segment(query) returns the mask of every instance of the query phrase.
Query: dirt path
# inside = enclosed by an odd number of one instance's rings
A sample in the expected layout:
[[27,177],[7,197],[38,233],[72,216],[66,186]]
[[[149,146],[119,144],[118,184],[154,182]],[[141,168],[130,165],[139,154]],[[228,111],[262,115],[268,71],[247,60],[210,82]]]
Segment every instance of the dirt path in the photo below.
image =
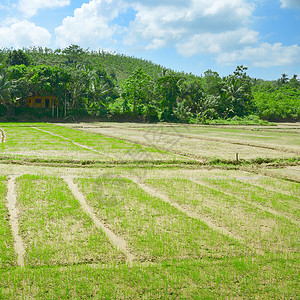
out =
[[104,232],[112,244],[126,256],[127,260],[127,261],[130,265],[135,260],[135,256],[131,253],[129,252],[126,241],[122,239],[122,238],[118,236],[112,231],[102,222],[97,217],[90,206],[86,203],[85,197],[79,189],[77,184],[75,183],[74,182],[72,177],[70,176],[63,176],[63,178],[68,185],[71,190],[76,198],[80,203],[85,211],[92,219],[96,227]]
[[101,155],[105,157],[109,157],[112,158],[114,157],[110,155],[101,151],[94,149],[91,147],[75,142],[74,141],[70,139],[65,137],[58,134],[53,133],[49,131],[41,129],[37,127],[33,126],[31,126],[31,128],[44,132],[53,136],[55,136],[72,143],[75,145]]
[[17,199],[16,200],[15,185],[15,181],[18,176],[10,176],[8,180],[7,189],[8,189],[7,194],[6,201],[9,212],[10,217],[9,221],[14,239],[14,248],[17,255],[17,262],[19,266],[24,267],[24,260],[25,250],[22,238],[19,234],[18,214],[18,210],[16,205]]
[[[208,218],[191,211],[183,207],[177,203],[173,201],[165,194],[160,191],[157,190],[142,182],[137,178],[131,178],[133,177],[129,178],[135,183],[143,190],[150,195],[160,199],[165,202],[169,204],[175,208],[189,217],[195,219],[197,219],[203,222],[210,228],[215,231],[219,232],[221,234],[231,238],[249,247],[249,245],[242,237],[232,233],[227,229],[223,227],[220,226]],[[251,245],[250,246],[252,246],[252,250],[261,255],[264,255],[264,252],[253,245]]]
[[207,183],[203,180],[193,179],[190,178],[191,181],[209,188],[220,192],[231,197],[234,197],[250,206],[257,208],[262,211],[267,212],[271,214],[285,219],[298,226],[300,226],[300,222],[290,217],[283,213],[277,211],[271,208],[261,205],[257,203],[247,201],[241,197],[233,193],[223,191]]
[[0,128],[1,138],[0,136],[1,143],[5,143],[6,142],[6,138],[5,131],[4,130]]

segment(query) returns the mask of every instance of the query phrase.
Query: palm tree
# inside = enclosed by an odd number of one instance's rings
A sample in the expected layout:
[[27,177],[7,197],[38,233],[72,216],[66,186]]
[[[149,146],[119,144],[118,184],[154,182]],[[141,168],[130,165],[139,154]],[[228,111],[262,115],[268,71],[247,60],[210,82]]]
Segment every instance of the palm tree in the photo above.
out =
[[1,66],[0,71],[0,101],[2,104],[6,104],[6,103],[9,98],[9,91],[11,84],[12,83],[8,80],[8,76],[3,66]]
[[253,98],[251,88],[251,79],[246,75],[245,71],[247,68],[243,66],[238,66],[234,74],[226,77],[223,83],[222,92],[219,98],[219,101],[222,107],[223,111],[223,115],[225,118],[230,117],[234,115],[241,117],[247,114],[253,105]]

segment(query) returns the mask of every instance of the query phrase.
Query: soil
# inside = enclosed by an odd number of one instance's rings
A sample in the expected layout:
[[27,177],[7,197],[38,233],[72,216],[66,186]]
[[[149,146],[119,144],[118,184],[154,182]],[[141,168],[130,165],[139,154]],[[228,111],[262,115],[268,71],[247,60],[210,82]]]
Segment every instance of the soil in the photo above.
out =
[[9,221],[14,239],[14,245],[15,251],[17,255],[17,262],[19,266],[24,267],[24,261],[25,249],[22,238],[19,234],[18,213],[18,209],[16,205],[17,199],[16,201],[15,185],[15,181],[18,176],[10,176],[7,187],[8,190],[7,195],[7,207],[9,211],[10,219]]
[[4,130],[0,128],[0,139],[1,143],[5,143],[6,141],[6,135]]

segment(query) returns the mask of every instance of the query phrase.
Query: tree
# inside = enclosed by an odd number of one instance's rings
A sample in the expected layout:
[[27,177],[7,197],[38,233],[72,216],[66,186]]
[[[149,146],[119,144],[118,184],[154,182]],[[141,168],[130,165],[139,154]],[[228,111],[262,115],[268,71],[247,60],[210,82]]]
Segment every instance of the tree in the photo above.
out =
[[197,78],[186,81],[181,85],[181,89],[180,96],[181,100],[184,101],[186,106],[189,107],[191,113],[196,114],[200,111],[202,106],[205,99],[205,92],[202,86],[202,81],[200,78]]
[[116,90],[113,80],[107,73],[100,65],[96,66],[89,65],[86,69],[87,74],[89,79],[88,90],[89,109],[93,111],[97,115],[106,115],[108,111],[109,102],[119,97],[119,95]]
[[62,53],[66,56],[67,60],[67,65],[76,65],[76,63],[78,63],[82,61],[83,54],[86,52],[80,46],[72,44],[68,47],[62,50]]
[[162,76],[157,80],[158,88],[158,93],[160,94],[161,100],[161,107],[163,110],[162,116],[162,120],[169,121],[174,121],[173,112],[174,106],[176,105],[177,97],[178,97],[180,93],[180,89],[179,85],[182,80],[183,80],[182,76],[179,76],[179,75],[169,71],[164,70]]
[[18,65],[22,65],[29,66],[30,64],[30,60],[29,56],[24,53],[21,49],[17,50],[13,50],[11,53],[10,51],[6,62],[6,64],[12,66]]
[[204,83],[203,86],[204,89],[207,94],[215,96],[219,96],[221,92],[222,80],[218,73],[213,71],[209,69],[210,70],[208,70],[204,72],[203,83]]
[[291,78],[289,82],[289,86],[295,89],[299,89],[300,87],[300,82],[297,78],[298,76],[294,74],[292,78]]
[[218,110],[221,115],[226,118],[236,116],[242,117],[252,112],[253,112],[254,108],[251,79],[246,73],[247,68],[242,65],[236,68],[233,75],[228,75],[223,81],[222,92],[219,98],[219,105]]
[[284,84],[288,83],[289,79],[287,74],[283,73],[281,78],[279,79],[278,80],[278,85],[281,86],[286,85]]
[[126,81],[124,87],[123,93],[123,97],[133,106],[133,116],[141,116],[143,112],[143,106],[147,106],[147,102],[149,104],[151,100],[151,80],[150,76],[145,73],[141,68],[137,68],[132,74]]
[[8,80],[8,76],[4,68],[5,67],[0,67],[0,103],[7,111],[7,115],[9,116],[13,116],[14,114],[14,110],[13,103],[14,101],[12,93],[11,85],[11,81]]

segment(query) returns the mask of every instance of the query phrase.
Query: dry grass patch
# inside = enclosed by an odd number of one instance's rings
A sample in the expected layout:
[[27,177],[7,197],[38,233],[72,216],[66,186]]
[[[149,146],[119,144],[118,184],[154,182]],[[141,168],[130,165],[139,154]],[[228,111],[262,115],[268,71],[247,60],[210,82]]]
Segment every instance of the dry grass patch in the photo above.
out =
[[[175,154],[184,155],[195,158],[204,159],[212,158],[229,159],[235,160],[235,153],[239,153],[241,159],[268,158],[284,158],[295,157],[296,154],[292,152],[285,152],[280,149],[268,149],[265,144],[264,147],[253,147],[245,142],[245,144],[233,144],[229,141],[217,139],[209,140],[205,134],[202,139],[189,137],[188,134],[177,133],[173,131],[171,136],[167,131],[169,127],[165,127],[163,126],[157,130],[152,130],[147,127],[143,130],[131,128],[115,127],[98,127],[81,128],[79,129],[87,132],[96,133],[116,138],[123,139],[136,143],[175,153]],[[185,132],[189,132],[190,128],[185,126]]]

